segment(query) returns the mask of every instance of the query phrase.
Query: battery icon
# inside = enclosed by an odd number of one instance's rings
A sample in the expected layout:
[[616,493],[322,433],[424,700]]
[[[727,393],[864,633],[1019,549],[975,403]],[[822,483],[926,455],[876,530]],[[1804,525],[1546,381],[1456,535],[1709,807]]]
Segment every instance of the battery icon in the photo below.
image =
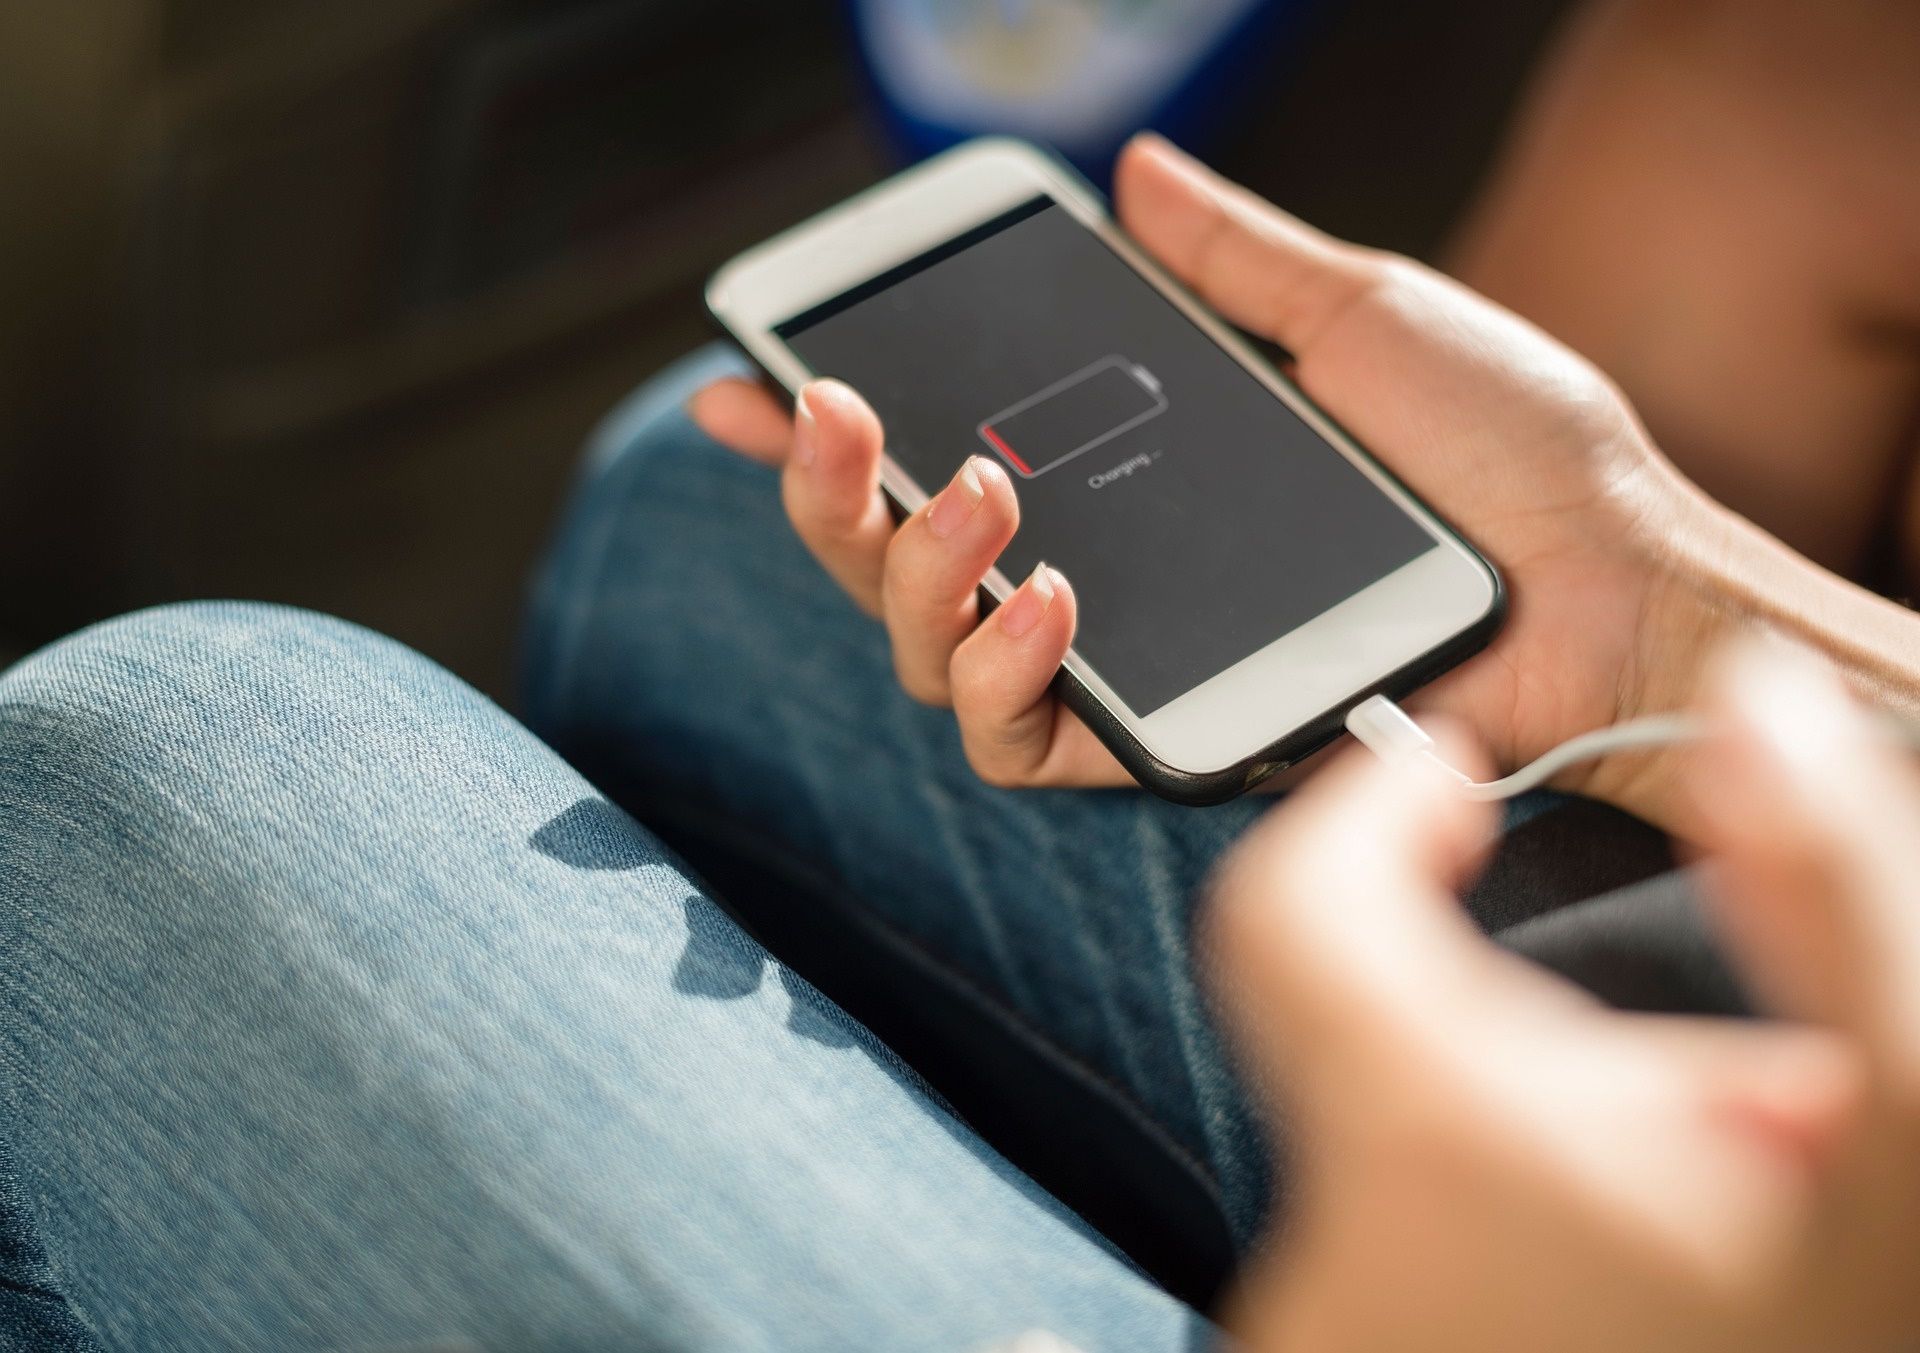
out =
[[1157,379],[1144,367],[1118,355],[1109,355],[1043,388],[978,424],[978,434],[1023,478],[1034,478],[1143,424],[1165,411],[1169,404]]

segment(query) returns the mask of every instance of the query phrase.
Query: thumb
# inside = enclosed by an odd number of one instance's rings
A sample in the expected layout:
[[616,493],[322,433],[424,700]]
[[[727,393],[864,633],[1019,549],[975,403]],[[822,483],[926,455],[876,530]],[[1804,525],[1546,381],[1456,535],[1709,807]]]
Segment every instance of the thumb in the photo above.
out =
[[1382,266],[1379,255],[1322,233],[1227,180],[1150,132],[1133,139],[1116,165],[1116,200],[1122,224],[1165,268],[1236,325],[1268,337],[1303,359],[1325,324],[1378,279]]

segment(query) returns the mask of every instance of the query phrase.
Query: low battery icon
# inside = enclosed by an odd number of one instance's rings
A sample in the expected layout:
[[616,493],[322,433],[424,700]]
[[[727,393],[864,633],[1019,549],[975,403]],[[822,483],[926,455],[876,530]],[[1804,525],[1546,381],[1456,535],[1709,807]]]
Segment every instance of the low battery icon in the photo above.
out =
[[1034,478],[1143,424],[1166,410],[1168,402],[1158,380],[1143,366],[1118,355],[1109,355],[1043,388],[978,424],[978,433],[1023,478]]

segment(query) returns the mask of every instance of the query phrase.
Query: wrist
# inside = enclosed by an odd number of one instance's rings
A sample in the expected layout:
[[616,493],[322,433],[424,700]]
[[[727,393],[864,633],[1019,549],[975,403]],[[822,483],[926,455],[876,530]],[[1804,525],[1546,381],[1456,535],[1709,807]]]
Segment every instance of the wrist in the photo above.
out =
[[[1712,656],[1739,635],[1766,626],[1769,620],[1756,584],[1777,568],[1764,547],[1776,543],[1684,480],[1649,532],[1645,585],[1634,638],[1619,684],[1616,722],[1672,713],[1693,707]],[[1623,751],[1596,763],[1581,791],[1627,810],[1673,834],[1689,836],[1694,812],[1684,770],[1697,749],[1684,743],[1651,750]]]
[[[1855,694],[1868,703],[1908,714],[1920,713],[1920,620],[1912,611],[1830,573],[1686,483],[1659,527],[1660,546],[1651,556],[1639,625],[1620,687],[1619,720],[1670,713],[1694,706],[1711,658],[1737,636],[1762,631],[1776,632],[1815,650],[1834,664]],[[1685,768],[1699,749],[1683,744],[1647,753],[1623,753],[1597,764],[1583,791],[1627,809],[1679,836],[1690,836],[1696,809],[1686,787]]]

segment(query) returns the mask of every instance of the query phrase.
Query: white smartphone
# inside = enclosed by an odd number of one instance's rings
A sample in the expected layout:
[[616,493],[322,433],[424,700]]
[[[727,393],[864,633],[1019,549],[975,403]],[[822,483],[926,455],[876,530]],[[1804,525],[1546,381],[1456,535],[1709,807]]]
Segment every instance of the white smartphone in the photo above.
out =
[[1221,802],[1332,740],[1351,706],[1376,691],[1399,697],[1485,646],[1503,618],[1504,592],[1494,567],[1351,440],[1238,335],[1145,257],[1113,224],[1098,193],[1063,163],[1018,140],[975,140],[905,172],[731,260],[712,277],[707,300],[715,317],[785,392],[819,375],[844,379],[874,406],[886,429],[883,487],[904,514],[921,507],[974,452],[997,458],[1013,477],[1023,520],[984,588],[997,603],[1043,559],[1065,572],[1079,600],[1079,626],[1057,689],[1144,786],[1185,803]]

